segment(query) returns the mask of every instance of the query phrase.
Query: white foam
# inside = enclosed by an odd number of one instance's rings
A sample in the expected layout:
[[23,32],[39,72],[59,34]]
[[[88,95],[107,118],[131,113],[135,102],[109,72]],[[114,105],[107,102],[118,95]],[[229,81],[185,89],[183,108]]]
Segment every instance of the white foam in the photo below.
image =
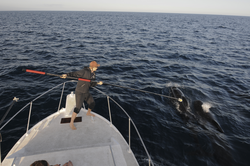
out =
[[166,82],[166,87],[181,87],[181,85],[177,83],[171,82],[167,83]]
[[205,113],[206,111],[207,113],[211,111],[209,110],[212,106],[212,105],[208,103],[204,103],[203,102],[202,107]]

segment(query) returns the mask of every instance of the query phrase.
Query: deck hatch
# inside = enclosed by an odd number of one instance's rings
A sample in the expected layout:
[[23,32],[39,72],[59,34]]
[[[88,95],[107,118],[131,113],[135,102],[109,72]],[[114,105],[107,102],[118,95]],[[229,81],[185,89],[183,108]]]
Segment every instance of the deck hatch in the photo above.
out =
[[[61,118],[61,124],[70,123],[71,118],[70,117],[68,118]],[[76,117],[74,121],[75,123],[78,122],[82,122],[82,117]]]

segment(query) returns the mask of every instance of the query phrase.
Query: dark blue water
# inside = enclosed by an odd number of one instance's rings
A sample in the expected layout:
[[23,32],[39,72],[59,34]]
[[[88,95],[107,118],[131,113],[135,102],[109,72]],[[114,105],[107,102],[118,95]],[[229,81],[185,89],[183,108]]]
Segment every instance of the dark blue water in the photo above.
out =
[[[43,92],[66,80],[53,77],[26,73],[20,71],[25,68],[57,74],[61,74],[80,69],[88,65],[90,61],[95,60],[102,65],[97,72],[97,79],[105,82],[154,92],[169,96],[169,87],[174,86],[179,87],[190,101],[200,100],[210,107],[210,111],[225,132],[220,134],[212,126],[207,126],[208,130],[204,129],[196,123],[187,123],[182,119],[172,103],[166,98],[103,85],[98,87],[103,91],[118,101],[131,116],[138,128],[152,158],[156,166],[157,165],[250,165],[249,155],[250,143],[250,55],[250,17],[202,15],[135,13],[82,12],[0,12],[0,118],[6,112],[14,96],[19,97],[20,101],[16,103],[6,119],[7,120],[26,104]],[[29,109],[27,108],[1,131],[3,137],[2,150],[4,157],[20,137],[25,133]],[[33,103],[31,126],[57,110],[60,94],[60,88]],[[128,123],[125,115],[112,104],[113,110],[113,121],[127,140],[128,137]],[[147,157],[134,131],[133,130],[132,149],[141,165],[147,165]],[[96,102],[96,107],[94,111],[108,118],[106,97],[91,89]],[[76,84],[71,83],[66,86],[67,90],[65,94],[74,90]]]

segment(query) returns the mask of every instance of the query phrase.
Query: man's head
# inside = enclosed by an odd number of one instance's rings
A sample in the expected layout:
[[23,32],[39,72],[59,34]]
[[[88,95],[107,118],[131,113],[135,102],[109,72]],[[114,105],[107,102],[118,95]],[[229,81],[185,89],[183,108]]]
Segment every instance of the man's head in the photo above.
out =
[[97,69],[97,68],[101,65],[96,62],[96,61],[92,61],[91,63],[90,61],[90,68],[92,71],[96,71]]

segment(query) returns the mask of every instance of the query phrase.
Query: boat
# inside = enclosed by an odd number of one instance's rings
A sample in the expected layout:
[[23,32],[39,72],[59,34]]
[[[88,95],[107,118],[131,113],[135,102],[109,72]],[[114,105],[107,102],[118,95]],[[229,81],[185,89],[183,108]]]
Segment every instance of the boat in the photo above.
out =
[[[107,110],[109,113],[109,120],[98,114],[93,112],[95,117],[85,115],[87,111],[84,105],[83,106],[75,121],[76,130],[71,130],[69,124],[70,119],[75,106],[75,96],[74,92],[64,95],[65,84],[69,82],[78,82],[74,80],[70,81],[67,81],[56,86],[43,93],[26,105],[20,110],[3,125],[0,130],[2,130],[16,115],[29,108],[29,112],[26,133],[19,139],[6,156],[2,162],[2,166],[30,166],[34,161],[41,160],[46,160],[51,165],[60,164],[62,165],[68,161],[71,160],[74,166],[139,166],[138,162],[131,148],[131,126],[133,126],[138,136],[147,155],[148,165],[154,165],[154,164],[133,121],[126,111],[113,99],[94,86],[93,88],[107,97]],[[60,97],[58,109],[52,114],[47,117],[36,124],[31,128],[29,128],[31,115],[33,108],[33,104],[36,100],[57,88],[62,86],[61,97]],[[128,127],[129,133],[129,137],[127,141],[125,139],[116,127],[112,124],[112,116],[110,106],[111,102],[116,104],[126,115],[129,123]],[[61,108],[61,104],[63,96],[66,96],[65,108]],[[40,108],[37,105],[36,110]]]

